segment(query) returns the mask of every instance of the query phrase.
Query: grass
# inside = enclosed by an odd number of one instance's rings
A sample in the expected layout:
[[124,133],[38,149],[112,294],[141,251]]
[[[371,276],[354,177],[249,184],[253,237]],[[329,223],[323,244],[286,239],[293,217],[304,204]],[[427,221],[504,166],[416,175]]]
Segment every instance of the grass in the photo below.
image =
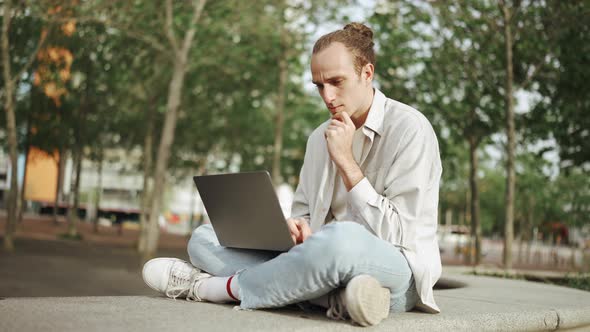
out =
[[79,233],[73,236],[68,233],[61,233],[63,234],[59,234],[58,237],[60,239],[77,241],[81,241],[83,238],[83,236]]
[[552,283],[563,286],[573,288],[579,289],[587,291],[590,291],[590,275],[588,274],[577,273],[572,275],[567,274],[564,278],[553,280]]

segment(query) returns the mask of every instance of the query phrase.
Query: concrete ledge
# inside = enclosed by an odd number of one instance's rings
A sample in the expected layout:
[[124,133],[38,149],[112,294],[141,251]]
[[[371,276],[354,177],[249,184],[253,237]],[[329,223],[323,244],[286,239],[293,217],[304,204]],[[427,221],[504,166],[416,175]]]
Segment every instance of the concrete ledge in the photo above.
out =
[[[157,296],[125,296],[121,297],[83,297],[7,298],[0,300],[0,331],[83,331],[160,331],[193,330],[222,331],[234,330],[245,331],[348,331],[362,329],[345,322],[337,322],[326,319],[321,312],[308,313],[292,308],[272,310],[244,311],[233,310],[233,306],[202,303],[192,303],[181,300],[173,300]],[[590,293],[568,288],[524,281],[464,275],[446,275],[443,279],[466,287],[435,290],[435,296],[443,312],[435,315],[413,312],[392,315],[381,324],[367,330],[386,331],[496,331],[500,330],[523,331],[547,331],[559,329],[577,331],[590,330]]]

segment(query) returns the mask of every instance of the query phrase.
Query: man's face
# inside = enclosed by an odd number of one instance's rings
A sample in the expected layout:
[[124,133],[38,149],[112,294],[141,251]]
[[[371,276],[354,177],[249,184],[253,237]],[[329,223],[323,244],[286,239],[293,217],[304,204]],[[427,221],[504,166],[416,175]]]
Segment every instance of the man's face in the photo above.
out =
[[321,51],[312,55],[311,63],[312,79],[331,114],[333,115],[340,112],[347,112],[353,120],[358,119],[367,111],[371,104],[373,93],[371,82],[373,75],[373,67],[370,63],[364,67],[360,75],[356,72],[353,60],[353,56],[342,43],[335,42]]

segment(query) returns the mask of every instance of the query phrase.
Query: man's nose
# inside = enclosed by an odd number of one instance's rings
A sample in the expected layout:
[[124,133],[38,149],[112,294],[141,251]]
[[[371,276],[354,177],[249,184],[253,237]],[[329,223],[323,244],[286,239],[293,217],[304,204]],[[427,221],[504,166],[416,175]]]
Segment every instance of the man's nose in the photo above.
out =
[[324,100],[326,104],[331,104],[335,99],[335,90],[333,87],[326,85],[324,88],[323,94],[324,96]]

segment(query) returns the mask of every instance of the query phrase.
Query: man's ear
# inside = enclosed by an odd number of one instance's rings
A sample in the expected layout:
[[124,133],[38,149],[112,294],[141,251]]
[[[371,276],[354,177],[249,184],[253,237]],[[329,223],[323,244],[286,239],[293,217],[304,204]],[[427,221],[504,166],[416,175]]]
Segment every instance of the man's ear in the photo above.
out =
[[374,65],[370,63],[368,63],[363,67],[362,71],[362,75],[365,80],[367,83],[371,83],[374,77]]

